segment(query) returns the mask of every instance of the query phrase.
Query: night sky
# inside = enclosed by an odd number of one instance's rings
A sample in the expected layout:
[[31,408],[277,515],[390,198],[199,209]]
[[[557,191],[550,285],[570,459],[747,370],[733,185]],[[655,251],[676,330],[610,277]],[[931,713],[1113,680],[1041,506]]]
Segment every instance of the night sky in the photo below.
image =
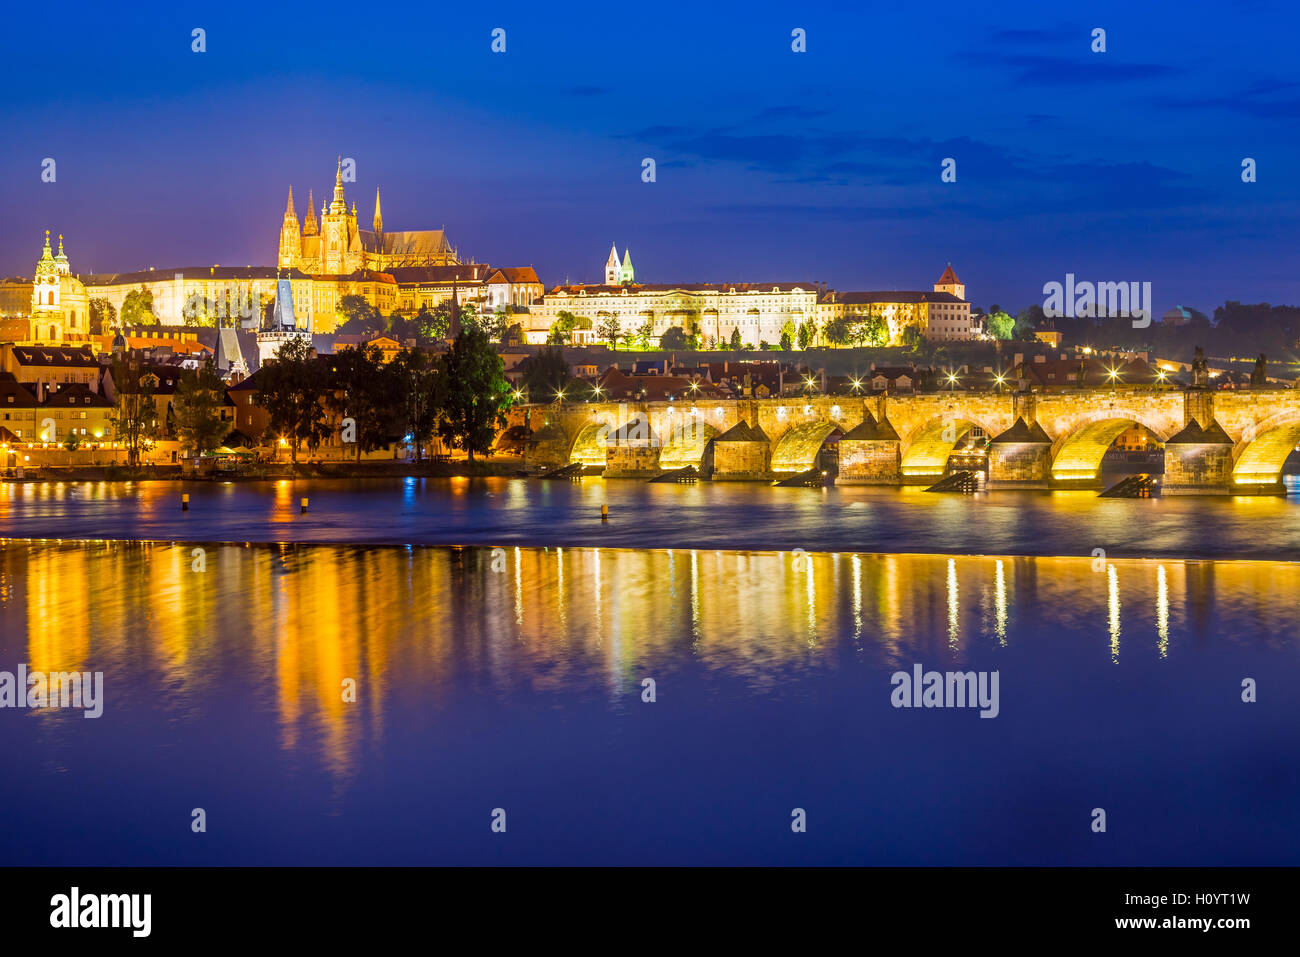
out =
[[[1210,311],[1225,299],[1300,303],[1295,237],[1300,202],[1300,75],[1294,54],[1300,11],[1294,4],[998,3],[673,5],[610,1],[562,4],[310,4],[289,12],[270,4],[22,4],[8,10],[1,38],[6,146],[0,155],[0,273],[31,275],[45,228],[64,233],[77,272],[273,263],[288,185],[304,217],[308,187],[328,199],[338,153],[356,159],[358,181],[347,188],[367,229],[380,185],[386,229],[445,228],[465,259],[536,267],[544,282],[598,281],[611,242],[630,247],[640,281],[823,281],[841,290],[928,288],[951,259],[975,304],[1015,309],[1040,301],[1049,280],[1152,281],[1157,315],[1177,302]],[[641,158],[656,158],[658,182],[641,183]],[[492,28],[507,29],[507,53],[489,51]],[[1107,53],[1090,52],[1092,28],[1107,29]],[[206,29],[208,53],[190,52],[192,28]],[[957,159],[957,183],[939,182],[944,157]],[[1258,183],[1241,182],[1242,158],[1258,161]],[[790,52],[794,27],[807,30],[807,53]],[[57,183],[39,180],[44,157],[57,161]]]

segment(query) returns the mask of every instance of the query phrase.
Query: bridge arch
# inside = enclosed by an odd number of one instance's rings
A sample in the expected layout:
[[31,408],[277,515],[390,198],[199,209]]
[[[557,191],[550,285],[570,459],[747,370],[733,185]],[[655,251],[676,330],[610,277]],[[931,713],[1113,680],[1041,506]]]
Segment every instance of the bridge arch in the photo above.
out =
[[827,439],[838,429],[842,432],[848,431],[833,421],[819,420],[793,426],[781,435],[773,450],[770,467],[773,472],[796,473],[807,471],[815,466],[820,452]]
[[1281,481],[1281,471],[1287,458],[1300,440],[1300,410],[1287,410],[1249,427],[1234,452],[1235,462],[1232,473],[1232,483],[1242,485],[1275,484]]
[[1171,435],[1164,430],[1153,428],[1139,419],[1112,411],[1096,417],[1089,417],[1061,435],[1053,445],[1052,453],[1051,476],[1054,481],[1094,480],[1100,471],[1104,456],[1118,437],[1134,425],[1139,425],[1164,442]]
[[922,426],[911,436],[902,455],[900,469],[903,476],[942,477],[946,472],[948,460],[963,437],[975,428],[979,428],[992,438],[988,429],[980,422],[956,414],[933,419]]
[[612,429],[608,424],[602,421],[588,423],[579,430],[570,448],[568,462],[572,464],[604,468],[606,463],[606,448]]
[[671,430],[668,435],[667,442],[661,448],[659,462],[661,469],[668,471],[689,466],[700,468],[709,442],[720,433],[718,429],[704,421],[702,416],[688,419],[678,427]]

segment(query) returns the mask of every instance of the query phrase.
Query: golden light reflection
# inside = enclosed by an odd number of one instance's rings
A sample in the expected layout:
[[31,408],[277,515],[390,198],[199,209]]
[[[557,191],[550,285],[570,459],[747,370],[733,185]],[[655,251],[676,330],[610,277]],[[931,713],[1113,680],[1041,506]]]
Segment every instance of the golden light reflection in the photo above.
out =
[[1108,614],[1110,637],[1110,646],[1112,661],[1118,663],[1120,644],[1120,602],[1117,570],[1114,564],[1109,564],[1107,568],[1108,582]]
[[1006,631],[1007,621],[1007,601],[1004,563],[1002,559],[997,559],[995,566],[995,634],[1001,646],[1005,647],[1007,643]]
[[[1160,660],[1168,659],[1172,618],[1202,642],[1300,644],[1294,625],[1294,595],[1300,592],[1300,564],[1258,562],[1109,562],[1104,600],[1088,557],[1023,559],[906,555],[715,552],[713,561],[656,550],[515,548],[511,579],[492,569],[492,549],[382,548],[7,541],[0,544],[0,622],[15,664],[24,659],[33,670],[103,670],[108,709],[137,698],[179,720],[233,702],[287,755],[313,754],[340,782],[350,778],[393,720],[393,700],[405,702],[402,723],[443,721],[440,707],[468,682],[480,693],[563,692],[597,685],[619,701],[637,692],[644,671],[684,653],[708,671],[727,671],[760,692],[780,687],[795,669],[844,667],[843,647],[853,647],[853,658],[891,667],[948,653],[961,658],[983,638],[986,652],[1045,641],[1108,642],[1111,661],[1119,665],[1121,618],[1119,571],[1124,568],[1129,614],[1150,615],[1128,626],[1157,633]],[[968,617],[966,637],[959,630],[962,585],[968,595],[991,595],[991,613]],[[1010,621],[1010,577],[1014,572],[1018,622]],[[344,701],[342,682],[356,680],[357,702]],[[1251,629],[1224,627],[1227,609],[1237,622],[1248,616]]]
[[959,613],[960,607],[956,560],[949,558],[947,568],[947,600],[948,622],[948,637],[950,649],[955,656],[958,650],[959,626]]
[[1161,564],[1157,569],[1157,616],[1158,650],[1161,658],[1167,658],[1169,638],[1169,603],[1167,577],[1165,567]]

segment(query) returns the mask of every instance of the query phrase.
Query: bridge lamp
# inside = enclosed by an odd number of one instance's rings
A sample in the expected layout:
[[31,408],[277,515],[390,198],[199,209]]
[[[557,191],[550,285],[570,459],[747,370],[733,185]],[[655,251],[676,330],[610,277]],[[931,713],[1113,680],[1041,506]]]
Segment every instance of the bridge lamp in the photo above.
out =
[[861,379],[855,378],[851,378],[852,387],[855,392],[860,390],[862,384]]
[[557,390],[556,391],[556,396],[557,400],[562,400],[564,396],[564,389],[562,388]]
[[517,388],[514,392],[514,399],[517,401],[521,400],[523,396],[523,391]]
[[1158,381],[1163,383],[1167,377],[1167,373],[1162,369],[1157,369],[1156,374]]
[[690,386],[692,392],[698,392],[699,388],[698,382],[692,379]]

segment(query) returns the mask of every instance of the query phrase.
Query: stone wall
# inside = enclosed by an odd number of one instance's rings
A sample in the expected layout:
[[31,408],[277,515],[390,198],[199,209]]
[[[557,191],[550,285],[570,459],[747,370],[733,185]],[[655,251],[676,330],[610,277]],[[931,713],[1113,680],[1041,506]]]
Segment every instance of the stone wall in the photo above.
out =
[[1051,458],[1051,447],[1049,443],[1037,442],[993,442],[989,449],[989,487],[1016,488],[1047,488],[1050,480]]
[[901,442],[896,440],[856,440],[846,439],[839,442],[839,474],[835,483],[845,485],[898,484],[900,478]]
[[713,448],[713,480],[763,480],[771,478],[770,463],[772,444],[764,442],[734,441],[719,442],[715,440],[712,444]]

